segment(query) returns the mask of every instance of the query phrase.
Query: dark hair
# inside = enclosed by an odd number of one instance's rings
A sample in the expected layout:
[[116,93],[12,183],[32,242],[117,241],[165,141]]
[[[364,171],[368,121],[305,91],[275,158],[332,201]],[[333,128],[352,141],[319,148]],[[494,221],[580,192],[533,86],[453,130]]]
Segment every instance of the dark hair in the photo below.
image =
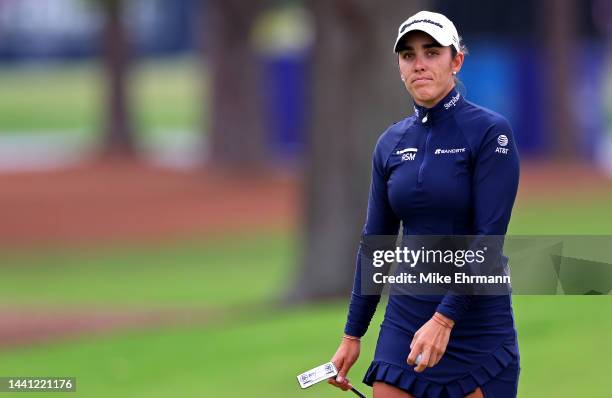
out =
[[[459,48],[463,54],[468,55],[469,53],[468,49],[463,40],[459,35]],[[451,60],[453,60],[458,53],[456,49],[452,44],[451,47]],[[462,83],[457,76],[453,76],[456,85],[457,84]]]
[[[468,49],[463,40],[460,36],[459,39],[459,47],[460,51],[466,55],[470,54],[469,53]],[[454,46],[451,45],[451,55],[453,59],[457,54],[458,53]]]

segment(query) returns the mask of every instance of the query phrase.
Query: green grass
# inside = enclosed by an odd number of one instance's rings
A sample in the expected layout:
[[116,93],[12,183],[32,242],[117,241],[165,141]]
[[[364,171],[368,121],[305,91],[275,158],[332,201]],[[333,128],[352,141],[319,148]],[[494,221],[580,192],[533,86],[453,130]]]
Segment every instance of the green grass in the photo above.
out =
[[[156,328],[98,336],[84,336],[72,341],[17,348],[0,352],[0,375],[69,375],[78,377],[79,397],[160,397],[173,396],[190,397],[215,396],[227,398],[250,396],[283,397],[298,395],[305,397],[338,397],[341,393],[326,385],[318,385],[306,391],[299,391],[295,375],[330,358],[335,351],[346,315],[346,301],[280,310],[266,305],[281,292],[290,275],[297,251],[295,236],[263,232],[256,237],[204,243],[196,241],[151,247],[136,247],[94,252],[90,250],[55,250],[42,253],[13,253],[2,257],[12,265],[3,269],[0,285],[4,300],[16,303],[75,305],[81,303],[105,306],[146,304],[155,307],[187,307],[198,306],[220,309],[231,316],[212,319],[200,326]],[[606,397],[610,391],[609,360],[612,355],[612,325],[610,296],[514,296],[513,300],[521,352],[520,397]],[[511,226],[511,234],[590,233],[611,233],[605,214],[612,214],[612,200],[594,200],[587,205],[539,203],[518,203]],[[351,372],[351,379],[359,383],[372,357],[377,333],[385,309],[382,303],[363,344],[362,356]]]
[[0,73],[0,84],[2,88],[0,96],[0,132],[16,132],[61,130],[70,133],[90,133],[97,128],[100,117],[97,110],[102,102],[102,94],[97,88],[102,86],[99,68],[89,64],[79,64],[70,66],[54,67],[19,67],[1,68]]
[[609,296],[516,296],[512,299],[518,332],[521,356],[520,397],[608,397],[612,384],[605,374],[609,374],[609,359],[612,355],[612,320],[609,316],[612,312],[612,301]]
[[[9,351],[0,356],[0,375],[69,375],[78,377],[79,397],[160,397],[173,396],[190,397],[215,396],[227,398],[250,396],[283,397],[298,395],[305,397],[338,397],[339,392],[326,385],[319,385],[300,392],[294,376],[310,367],[331,358],[337,346],[347,307],[343,303],[314,306],[277,313],[263,309],[235,321],[199,328],[182,328],[141,331],[112,336],[84,338],[71,343],[60,343]],[[515,297],[514,304],[521,348],[522,364],[520,397],[604,397],[609,390],[608,359],[612,353],[608,331],[612,328],[612,321],[608,315],[612,308],[609,297]],[[380,308],[370,330],[364,339],[361,357],[348,376],[358,385],[372,357],[378,328],[383,312]],[[361,386],[360,390],[369,391],[367,387]]]
[[[241,397],[248,396],[287,397],[298,393],[305,397],[333,397],[339,394],[328,386],[320,386],[299,393],[295,376],[309,367],[331,357],[338,342],[345,306],[334,304],[278,313],[261,311],[231,324],[221,324],[198,329],[152,330],[99,338],[83,339],[79,341],[18,350],[4,353],[0,362],[0,374],[53,374],[72,375],[78,378],[79,396],[94,397],[120,396],[125,397]],[[354,369],[355,374],[362,373],[367,366],[366,359],[372,355],[374,338],[370,338],[364,348],[364,358]]]
[[539,200],[528,202],[518,202],[514,209],[509,227],[508,234],[538,235],[543,234],[573,235],[584,234],[612,234],[612,224],[608,220],[612,219],[612,190],[608,195],[574,201],[570,203],[561,199],[554,201]]
[[73,250],[50,250],[34,253],[3,253],[2,279],[0,278],[1,303],[54,306],[76,306],[91,305],[95,306],[172,307],[222,307],[251,302],[262,302],[273,299],[274,294],[288,277],[295,254],[294,242],[284,234],[274,234],[262,237],[248,237],[202,242],[196,240],[152,247],[118,248],[99,251],[85,249]]
[[[23,134],[41,131],[56,131],[60,134],[94,137],[101,133],[105,97],[103,72],[99,64],[91,62],[77,62],[57,65],[19,66],[4,67],[0,69],[0,134],[11,133]],[[130,87],[135,124],[139,133],[146,135],[157,134],[161,131],[199,131],[206,119],[203,115],[208,108],[205,103],[206,69],[193,58],[161,60],[135,63],[131,74]]]
[[139,124],[139,131],[148,134],[161,134],[165,132],[175,130],[198,132],[208,123],[206,111],[209,109],[205,90],[208,82],[206,68],[195,59],[186,59],[177,61],[173,60],[144,63],[136,68],[133,75],[134,80],[136,119]]

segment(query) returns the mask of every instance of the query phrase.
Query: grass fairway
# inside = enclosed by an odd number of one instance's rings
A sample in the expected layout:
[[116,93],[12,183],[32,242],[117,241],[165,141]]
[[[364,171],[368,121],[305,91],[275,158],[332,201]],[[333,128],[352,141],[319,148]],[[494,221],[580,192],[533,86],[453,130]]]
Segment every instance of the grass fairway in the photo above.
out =
[[249,236],[203,242],[195,239],[188,242],[180,242],[153,247],[109,248],[105,250],[50,250],[33,253],[16,253],[5,250],[3,256],[2,278],[0,278],[1,304],[15,304],[35,306],[74,307],[92,306],[115,307],[180,308],[192,307],[221,308],[255,302],[261,303],[273,299],[278,289],[289,277],[291,264],[295,255],[295,242],[285,234],[280,233],[257,237]]
[[[141,333],[132,333],[119,336],[83,340],[72,343],[58,344],[3,353],[0,363],[0,374],[74,374],[78,379],[79,396],[90,397],[120,396],[125,397],[243,397],[247,396],[266,397],[285,397],[297,394],[304,397],[339,396],[328,386],[319,386],[300,393],[295,375],[333,354],[338,338],[336,331],[341,328],[344,305],[335,304],[279,313],[264,311],[253,313],[234,323],[215,325],[201,329],[153,330]],[[364,358],[371,356],[374,338],[370,338],[364,348]],[[355,369],[355,374],[362,373],[367,365],[364,359]]]
[[514,296],[513,301],[521,354],[521,369],[519,392],[519,397],[609,397],[612,385],[606,375],[609,374],[609,359],[612,355],[612,338],[610,334],[612,327],[612,320],[609,316],[612,312],[612,301],[609,296]]
[[612,218],[612,191],[607,192],[592,198],[587,198],[571,201],[559,200],[555,201],[539,199],[535,200],[518,200],[514,209],[509,227],[508,234],[531,235],[584,235],[595,234],[612,235],[612,223],[608,221]]
[[[146,305],[154,307],[202,306],[221,309],[231,316],[195,327],[168,327],[99,336],[84,336],[74,341],[11,349],[0,352],[0,375],[69,375],[78,377],[78,393],[66,396],[99,397],[247,397],[332,397],[347,396],[327,385],[318,385],[304,392],[299,389],[295,375],[330,358],[338,344],[346,314],[346,301],[283,310],[273,309],[266,304],[282,291],[283,282],[289,278],[296,253],[295,237],[276,233],[262,233],[256,238],[201,244],[197,241],[165,246],[126,248],[95,253],[86,250],[10,254],[10,266],[4,268],[0,284],[4,300],[13,303],[68,305]],[[513,300],[522,359],[519,397],[608,397],[610,392],[609,359],[612,355],[612,318],[612,302],[609,296],[515,296]],[[584,233],[611,233],[602,215],[612,214],[612,202],[603,199],[584,206],[530,203],[530,207],[518,204],[510,231],[516,234]],[[362,357],[350,373],[358,386],[372,356],[377,332],[384,310],[382,304],[363,343]],[[362,390],[371,396],[369,388],[362,386]],[[250,312],[242,311],[248,304]]]
[[[234,321],[201,328],[145,331],[100,338],[85,338],[75,342],[49,345],[5,352],[0,358],[0,375],[75,375],[78,379],[79,397],[165,397],[169,396],[238,398],[247,396],[284,397],[292,396],[337,398],[341,393],[326,385],[319,385],[300,392],[295,375],[330,358],[336,348],[345,315],[345,303],[338,303],[278,313],[262,310]],[[607,360],[612,354],[609,332],[612,328],[612,322],[607,315],[612,309],[609,297],[516,297],[514,301],[521,346],[522,364],[520,397],[605,397],[609,389]],[[383,311],[379,310],[370,331],[364,339],[361,358],[352,370],[351,376],[356,382],[360,380],[373,354],[376,333]],[[369,387],[361,386],[360,390],[369,392]],[[585,357],[589,358],[587,366],[582,365]]]

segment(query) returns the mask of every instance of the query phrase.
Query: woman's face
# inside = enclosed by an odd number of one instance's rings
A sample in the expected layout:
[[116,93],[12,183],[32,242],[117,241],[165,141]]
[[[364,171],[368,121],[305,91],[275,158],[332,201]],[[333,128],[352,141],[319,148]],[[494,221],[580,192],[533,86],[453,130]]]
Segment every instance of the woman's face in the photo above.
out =
[[453,71],[458,72],[462,64],[464,56],[461,52],[452,59],[451,47],[442,47],[429,35],[420,31],[412,31],[405,36],[403,48],[399,53],[399,69],[406,88],[417,104],[429,108],[438,103],[454,86]]

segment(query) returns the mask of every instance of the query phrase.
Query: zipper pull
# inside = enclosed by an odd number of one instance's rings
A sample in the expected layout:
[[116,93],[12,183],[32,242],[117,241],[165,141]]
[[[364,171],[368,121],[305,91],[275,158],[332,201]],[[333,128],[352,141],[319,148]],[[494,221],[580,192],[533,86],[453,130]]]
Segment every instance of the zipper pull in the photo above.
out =
[[426,123],[428,119],[428,114],[426,114],[422,119],[422,123]]

